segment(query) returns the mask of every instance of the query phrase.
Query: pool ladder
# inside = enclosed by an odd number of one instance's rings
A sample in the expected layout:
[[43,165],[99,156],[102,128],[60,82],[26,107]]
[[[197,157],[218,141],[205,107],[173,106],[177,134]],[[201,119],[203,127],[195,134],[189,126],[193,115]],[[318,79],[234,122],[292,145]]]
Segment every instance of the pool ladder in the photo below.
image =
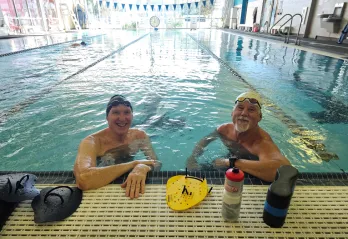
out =
[[[285,14],[282,18],[277,21],[270,29],[270,33],[271,33],[273,28],[284,18],[288,16],[290,17],[287,21],[280,26],[278,31],[281,36],[285,36],[284,44],[285,43],[289,44],[290,33],[291,35],[291,30],[293,19],[294,17],[299,16],[300,18],[300,24],[296,37],[295,41],[295,45],[300,45],[299,34],[302,24],[303,18],[301,14],[295,14],[293,15],[289,14]],[[287,32],[288,33],[284,35],[280,33],[280,29],[288,23],[290,20],[290,24],[289,29]]]

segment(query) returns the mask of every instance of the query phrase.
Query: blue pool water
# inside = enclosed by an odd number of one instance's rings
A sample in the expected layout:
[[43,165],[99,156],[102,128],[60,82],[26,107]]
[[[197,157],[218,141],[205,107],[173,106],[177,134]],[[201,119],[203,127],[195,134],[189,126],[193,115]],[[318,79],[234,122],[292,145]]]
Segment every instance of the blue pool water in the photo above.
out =
[[[99,62],[105,56],[147,33],[145,32],[117,31],[89,39],[87,48],[69,48],[68,43],[0,58],[0,117],[0,170],[72,170],[79,142],[88,135],[106,127],[105,107],[110,96],[119,93],[127,96],[134,106],[134,127],[144,129],[150,136],[157,156],[163,163],[162,170],[183,170],[187,159],[197,141],[215,129],[218,125],[229,121],[234,98],[242,92],[254,87],[266,99],[261,126],[268,131],[285,156],[302,172],[337,172],[347,169],[348,152],[343,148],[348,139],[347,114],[347,62],[302,51],[274,43],[247,38],[218,30],[193,32],[169,31],[152,32],[124,49]],[[211,143],[199,161],[208,162],[217,157],[225,156],[227,151],[220,141]],[[336,154],[339,159],[330,160],[326,153]],[[233,68],[240,76],[230,73]],[[143,158],[140,153],[136,158]]]
[[64,42],[84,39],[84,38],[102,34],[102,32],[96,31],[92,33],[85,32],[63,33],[49,35],[39,36],[20,37],[16,38],[4,39],[0,40],[0,55],[3,54],[29,49],[50,45]]

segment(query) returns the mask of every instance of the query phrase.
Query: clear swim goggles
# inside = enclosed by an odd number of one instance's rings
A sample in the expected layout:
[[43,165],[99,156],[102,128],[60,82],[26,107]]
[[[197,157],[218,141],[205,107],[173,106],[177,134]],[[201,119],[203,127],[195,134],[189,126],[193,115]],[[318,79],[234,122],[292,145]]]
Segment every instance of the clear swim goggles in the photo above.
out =
[[257,104],[260,108],[261,110],[261,106],[258,100],[254,98],[240,97],[235,101],[235,105],[237,102],[245,102],[243,101],[247,100],[252,104]]

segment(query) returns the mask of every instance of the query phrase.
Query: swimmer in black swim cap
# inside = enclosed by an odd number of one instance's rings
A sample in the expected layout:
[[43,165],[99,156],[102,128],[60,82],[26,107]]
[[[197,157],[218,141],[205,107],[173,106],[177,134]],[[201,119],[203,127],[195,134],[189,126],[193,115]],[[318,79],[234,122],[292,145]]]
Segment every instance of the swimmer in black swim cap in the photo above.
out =
[[79,43],[74,43],[70,46],[72,47],[85,46],[87,46],[87,43],[86,43],[83,41]]
[[[128,172],[129,173],[121,187],[125,188],[125,196],[132,198],[136,198],[145,192],[145,183],[148,172],[152,170],[160,170],[161,164],[158,160],[152,147],[151,142],[147,134],[142,129],[131,128],[133,117],[133,109],[131,104],[123,95],[114,95],[109,101],[106,107],[106,119],[108,124],[106,128],[88,136],[81,142],[76,159],[74,169],[74,174],[76,178],[76,184],[80,189],[85,190],[100,188],[108,184]],[[141,150],[145,157],[141,160],[134,160],[133,157]],[[98,164],[98,157],[103,165]],[[115,160],[109,160],[111,156]],[[114,164],[109,164],[114,161]]]

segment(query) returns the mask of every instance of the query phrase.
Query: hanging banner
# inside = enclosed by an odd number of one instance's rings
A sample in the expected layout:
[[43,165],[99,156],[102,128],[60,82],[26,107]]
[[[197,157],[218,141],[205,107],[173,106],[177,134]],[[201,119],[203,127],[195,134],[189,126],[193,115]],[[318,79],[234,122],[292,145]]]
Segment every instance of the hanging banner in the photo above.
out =
[[173,4],[174,12],[176,9],[176,4]]
[[202,1],[205,8],[206,5],[206,1]]
[[161,9],[162,5],[158,5],[158,10],[161,11]]
[[109,8],[110,4],[111,3],[107,1],[106,4],[107,8]]
[[147,5],[143,5],[145,11],[147,11]]
[[169,5],[165,5],[166,11],[168,11]]
[[139,11],[139,9],[140,5],[136,5],[137,11]]
[[115,1],[114,3],[114,9],[118,8],[117,7],[117,3]]
[[124,11],[125,5],[125,4],[122,4],[122,8]]
[[132,9],[132,4],[129,4],[129,7],[131,11]]
[[213,5],[214,1],[215,0],[210,0],[211,5]]
[[154,5],[151,5],[151,8],[153,12],[154,10]]
[[191,3],[187,3],[189,9],[190,9]]
[[184,4],[180,4],[181,10],[183,10]]
[[197,7],[198,9],[198,6],[199,2],[195,2],[196,9]]
[[102,1],[99,1],[100,7],[102,6]]

